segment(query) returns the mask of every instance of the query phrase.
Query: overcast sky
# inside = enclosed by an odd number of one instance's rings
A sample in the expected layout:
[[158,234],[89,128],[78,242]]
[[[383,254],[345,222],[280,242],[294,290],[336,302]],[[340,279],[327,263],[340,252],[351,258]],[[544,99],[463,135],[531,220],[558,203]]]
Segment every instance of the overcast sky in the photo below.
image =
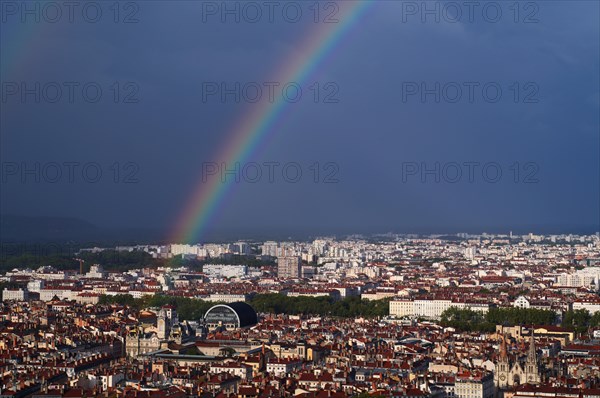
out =
[[[1,145],[2,167],[1,213],[15,215],[77,217],[105,227],[150,227],[171,230],[202,179],[202,165],[212,161],[231,138],[232,125],[268,100],[266,87],[257,104],[246,100],[255,94],[252,85],[237,104],[230,95],[221,100],[220,85],[274,82],[276,71],[295,57],[308,36],[352,24],[302,85],[302,99],[285,105],[284,116],[249,161],[300,164],[303,177],[295,184],[277,168],[272,183],[265,172],[256,184],[242,177],[219,206],[210,228],[227,230],[410,231],[577,230],[598,231],[599,218],[599,109],[599,4],[593,1],[478,2],[471,11],[463,2],[429,2],[425,11],[420,2],[378,1],[353,23],[343,19],[350,2],[320,2],[318,16],[312,0],[293,3],[303,12],[297,23],[290,22],[294,13],[280,1],[271,21],[263,2],[252,3],[263,9],[259,22],[251,21],[256,15],[241,3],[227,2],[239,15],[222,14],[222,2],[178,1],[119,2],[118,14],[111,2],[95,2],[103,14],[96,19],[94,9],[76,8],[69,22],[69,9],[59,2],[61,17],[43,2],[2,2],[1,30]],[[98,102],[92,102],[97,87],[103,90]],[[19,8],[30,3],[33,15]],[[56,101],[56,86],[61,86],[62,96]],[[219,87],[217,93],[208,95],[207,88]],[[98,166],[103,175],[93,182]],[[62,176],[56,178],[56,165],[60,165]],[[333,23],[322,26],[330,14]],[[70,102],[68,84],[74,88]],[[315,176],[315,161],[321,172]]]

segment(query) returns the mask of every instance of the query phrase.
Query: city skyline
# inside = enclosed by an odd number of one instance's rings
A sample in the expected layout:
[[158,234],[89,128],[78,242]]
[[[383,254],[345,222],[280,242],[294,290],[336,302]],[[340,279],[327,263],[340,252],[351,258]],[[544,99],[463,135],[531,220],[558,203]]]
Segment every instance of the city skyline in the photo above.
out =
[[0,0],[0,398],[600,398],[600,1],[583,0],[286,0],[280,1],[214,0]]

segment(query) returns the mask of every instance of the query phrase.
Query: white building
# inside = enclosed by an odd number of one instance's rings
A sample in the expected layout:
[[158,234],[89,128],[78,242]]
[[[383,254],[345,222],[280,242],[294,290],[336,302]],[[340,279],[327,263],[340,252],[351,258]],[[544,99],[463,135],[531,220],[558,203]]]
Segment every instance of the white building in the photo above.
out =
[[335,300],[339,300],[341,297],[340,291],[336,289],[330,290],[307,290],[289,291],[286,295],[289,297],[331,297]]
[[588,311],[591,314],[593,314],[600,311],[600,300],[592,299],[588,299],[586,300],[580,300],[574,301],[572,307],[573,311],[579,310],[583,309]]
[[5,288],[2,293],[2,300],[5,301],[11,300],[20,301],[26,301],[28,298],[28,293],[27,289],[23,289],[21,288],[17,289],[13,289]]
[[318,239],[313,241],[312,245],[312,249],[315,254],[319,256],[323,255],[326,251],[328,248],[329,243],[325,240],[320,240]]
[[216,302],[232,303],[237,302],[244,302],[247,300],[247,296],[244,294],[235,294],[219,293],[210,294],[208,297],[201,298],[205,301]]
[[102,279],[106,278],[106,274],[103,269],[101,265],[97,264],[95,264],[90,267],[90,270],[86,275],[87,278]]
[[211,364],[209,370],[211,374],[219,374],[224,372],[235,376],[239,377],[244,380],[251,380],[253,374],[251,366],[234,364]]
[[515,301],[513,304],[514,307],[519,308],[530,308],[531,305],[529,300],[523,296],[519,296]]
[[55,296],[59,299],[64,300],[72,300],[72,293],[71,289],[67,288],[52,288],[44,287],[40,292],[40,301],[51,301]]
[[465,257],[465,258],[469,260],[473,260],[475,258],[477,251],[476,247],[468,247],[464,249]]
[[408,316],[414,316],[432,319],[439,319],[444,311],[451,307],[455,307],[461,309],[470,309],[475,311],[488,312],[490,307],[490,303],[485,303],[462,301],[457,301],[449,299],[398,299],[390,301],[389,312],[391,316],[401,317]]
[[45,285],[45,283],[43,280],[39,280],[35,279],[37,280],[32,280],[28,282],[27,286],[27,290],[31,292],[33,292],[40,293],[42,289]]
[[[130,290],[128,293],[129,294],[135,299],[138,299],[144,297],[142,296],[154,295],[156,292],[153,290],[147,289],[143,290],[141,289],[138,289],[134,290]],[[124,294],[128,294],[125,291]]]
[[72,299],[79,303],[84,304],[98,304],[100,297],[100,295],[92,292],[83,292],[73,296]]
[[247,265],[237,265],[215,264],[207,264],[203,266],[203,271],[208,277],[212,279],[223,278],[242,277],[247,275],[248,269]]
[[205,257],[206,256],[215,258],[221,256],[221,255],[226,253],[230,253],[229,247],[228,243],[227,245],[213,244],[207,244],[203,247],[206,253]]
[[279,243],[277,242],[271,241],[267,241],[261,246],[262,254],[262,255],[274,257],[277,257],[279,252]]
[[190,255],[199,256],[201,252],[201,247],[197,245],[181,244],[171,244],[170,247],[170,251],[172,256],[185,255]]
[[301,360],[297,359],[293,359],[271,359],[267,364],[267,372],[271,375],[278,377],[283,377],[290,373],[294,370],[300,368],[302,364]]
[[579,270],[572,274],[562,274],[556,277],[556,286],[578,287],[591,288],[597,290],[599,289],[600,271],[600,267],[586,267],[585,269]]

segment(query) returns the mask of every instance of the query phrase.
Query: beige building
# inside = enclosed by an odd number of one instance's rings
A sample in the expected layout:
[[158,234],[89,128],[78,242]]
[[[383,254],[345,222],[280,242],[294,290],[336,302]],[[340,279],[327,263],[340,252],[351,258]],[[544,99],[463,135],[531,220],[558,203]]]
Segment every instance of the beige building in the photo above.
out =
[[368,300],[380,300],[393,297],[397,295],[395,291],[383,291],[379,290],[377,291],[372,291],[366,292],[361,294],[361,299]]
[[298,344],[292,344],[288,345],[275,343],[268,346],[268,347],[273,353],[276,358],[284,359],[288,359],[292,358],[297,359],[306,359],[307,354],[306,345],[302,343]]
[[495,388],[492,374],[474,374],[467,372],[456,375],[454,391],[457,398],[493,398],[495,394]]
[[[558,340],[563,347],[573,341],[575,334],[574,332],[557,326],[534,326],[533,332],[536,336],[550,338]],[[531,334],[531,329],[520,325],[509,327],[511,326],[496,325],[496,334],[500,337],[509,336],[519,341],[530,338]]]
[[300,257],[294,256],[287,256],[283,257],[278,257],[278,277],[283,279],[290,278],[299,278],[301,275],[301,262]]
[[186,321],[180,323],[176,312],[171,306],[164,306],[158,311],[156,324],[145,324],[141,323],[129,329],[126,339],[126,352],[128,356],[136,357],[140,355],[163,349],[168,347],[169,342],[176,342],[178,345],[190,340],[195,336],[195,332]]

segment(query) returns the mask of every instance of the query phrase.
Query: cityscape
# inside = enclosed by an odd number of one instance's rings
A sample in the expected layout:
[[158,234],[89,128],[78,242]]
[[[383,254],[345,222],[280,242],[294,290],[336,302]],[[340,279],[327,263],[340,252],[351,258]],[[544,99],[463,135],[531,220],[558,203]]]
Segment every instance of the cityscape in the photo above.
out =
[[[83,248],[66,265],[7,269],[2,278],[2,308],[1,312],[2,396],[63,397],[186,397],[437,397],[441,398],[550,397],[599,397],[600,391],[600,235],[518,235],[508,234],[403,235],[389,234],[369,236],[325,237],[308,241],[280,241],[153,245]],[[148,266],[134,267],[139,259]]]
[[0,367],[0,398],[600,398],[600,0],[0,0]]

